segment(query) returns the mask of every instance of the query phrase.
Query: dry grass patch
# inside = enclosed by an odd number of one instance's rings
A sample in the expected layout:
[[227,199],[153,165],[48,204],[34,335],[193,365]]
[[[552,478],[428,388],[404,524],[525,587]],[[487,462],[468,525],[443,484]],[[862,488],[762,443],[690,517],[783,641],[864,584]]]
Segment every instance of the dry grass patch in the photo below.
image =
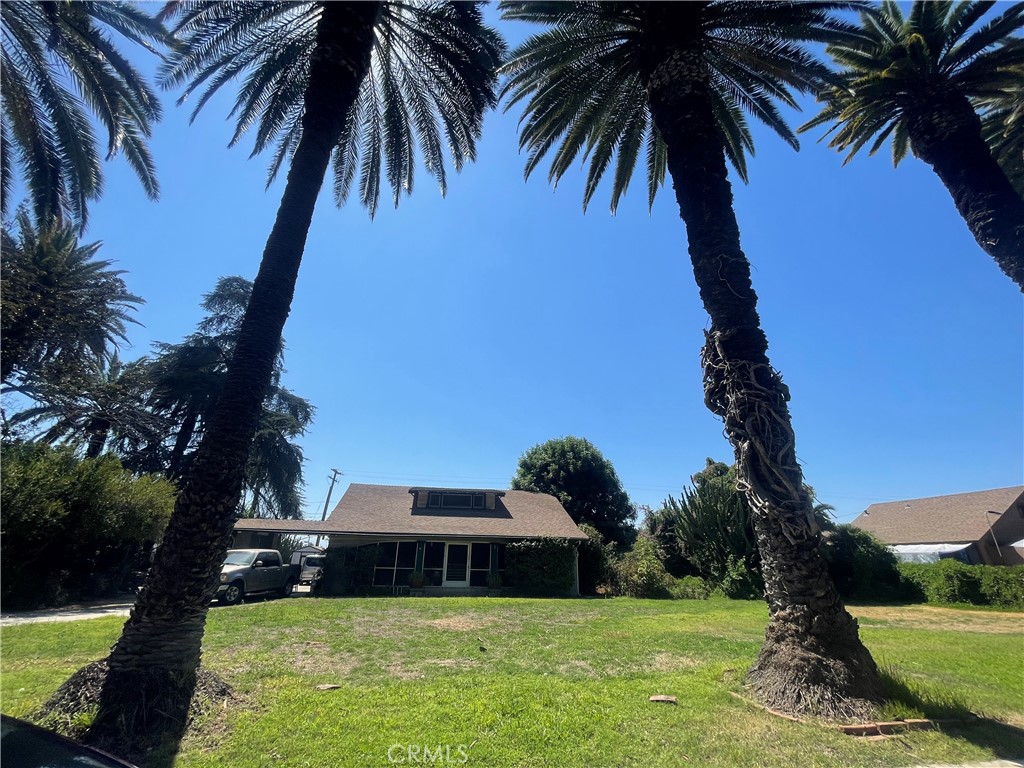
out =
[[497,619],[493,617],[476,617],[468,615],[452,616],[433,620],[425,621],[424,624],[431,627],[439,629],[463,632],[478,630],[497,623]]
[[571,660],[557,666],[557,674],[565,677],[576,678],[581,677],[595,679],[602,676],[590,663],[584,660]]
[[306,641],[282,646],[279,653],[288,659],[291,666],[298,672],[305,674],[321,675],[346,676],[360,663],[360,659],[354,655],[347,652],[332,650],[326,643],[315,641]]
[[854,617],[884,622],[890,625],[903,628],[1003,634],[1017,634],[1024,633],[1024,612],[969,611],[933,606],[847,606]]
[[685,656],[669,653],[658,653],[647,662],[647,668],[652,671],[662,673],[676,672],[676,671],[693,669],[703,665],[700,660]]

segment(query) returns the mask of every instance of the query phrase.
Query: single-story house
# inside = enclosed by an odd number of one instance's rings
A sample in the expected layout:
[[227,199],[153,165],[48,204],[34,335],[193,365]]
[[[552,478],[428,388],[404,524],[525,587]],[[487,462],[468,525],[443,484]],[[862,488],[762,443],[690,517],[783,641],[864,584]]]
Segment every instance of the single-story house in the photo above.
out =
[[556,498],[548,494],[511,490],[373,485],[352,483],[326,521],[244,519],[236,522],[234,547],[273,547],[280,534],[329,536],[329,550],[341,547],[376,547],[372,587],[405,587],[414,572],[424,573],[424,587],[451,590],[487,588],[490,575],[503,576],[505,547],[508,543],[541,537],[582,541],[587,539]]
[[950,495],[873,504],[853,521],[852,525],[872,533],[891,548],[900,560],[915,562],[933,562],[945,557],[953,557],[969,564],[1015,565],[1024,563],[1024,549],[1017,546],[1024,537],[1024,485],[1005,488]]

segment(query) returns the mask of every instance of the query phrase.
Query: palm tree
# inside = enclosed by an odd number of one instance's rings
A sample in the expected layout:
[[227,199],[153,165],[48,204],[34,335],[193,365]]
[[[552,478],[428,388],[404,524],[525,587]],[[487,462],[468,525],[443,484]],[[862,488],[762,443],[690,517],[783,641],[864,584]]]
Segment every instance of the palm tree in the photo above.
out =
[[112,261],[95,259],[102,243],[80,245],[73,226],[51,222],[37,227],[25,208],[20,208],[15,218],[16,232],[4,227],[2,233],[3,284],[0,293],[0,331],[4,340],[0,380],[7,385],[19,378],[21,390],[31,389],[88,374],[110,359],[120,342],[126,342],[126,324],[138,322],[129,314],[144,300],[128,291],[120,270],[111,269]]
[[107,130],[107,159],[122,152],[150,198],[157,198],[158,186],[146,141],[162,112],[156,97],[137,70],[121,55],[107,34],[108,29],[147,49],[169,42],[162,24],[145,14],[136,4],[117,0],[40,2],[36,0],[5,0],[0,6],[2,25],[2,67],[0,71],[2,102],[2,134],[0,140],[0,190],[4,215],[14,187],[14,164],[18,164],[37,219],[43,224],[53,217],[70,218],[83,232],[87,222],[87,204],[101,195],[102,179],[97,143],[88,112]]
[[1016,69],[1014,84],[983,98],[977,100],[982,119],[983,133],[993,155],[1019,195],[1024,199],[1024,65]]
[[519,145],[529,151],[525,173],[531,173],[557,144],[548,177],[557,182],[582,151],[589,162],[583,203],[589,202],[614,158],[611,205],[613,211],[627,186],[641,151],[646,155],[648,197],[652,201],[669,170],[687,235],[694,272],[711,325],[702,354],[706,404],[722,419],[737,456],[739,485],[747,494],[754,520],[771,619],[759,657],[748,676],[763,701],[781,710],[839,716],[864,713],[881,694],[876,665],[858,638],[856,621],[845,611],[818,550],[820,535],[798,463],[788,407],[789,391],[767,358],[767,340],[760,326],[748,260],[741,248],[726,161],[745,179],[745,153],[753,148],[745,116],[757,118],[795,147],[798,142],[776,109],[776,100],[795,107],[791,90],[812,91],[828,80],[829,72],[800,43],[843,39],[850,29],[829,15],[832,9],[850,4],[823,2],[503,2],[503,16],[549,26],[514,50],[507,64],[509,107],[526,100]]
[[173,52],[163,75],[166,84],[186,83],[185,96],[205,84],[197,109],[230,80],[246,75],[235,106],[238,123],[236,139],[255,126],[257,153],[278,141],[271,165],[271,179],[288,159],[290,166],[282,201],[266,246],[223,389],[176,502],[175,511],[135,608],[107,661],[109,668],[100,709],[91,732],[96,741],[114,736],[141,713],[148,716],[146,731],[171,737],[182,728],[186,703],[197,673],[205,619],[231,533],[244,479],[244,469],[273,372],[316,199],[333,158],[335,197],[342,203],[359,169],[360,200],[373,212],[378,201],[382,163],[395,200],[412,188],[415,146],[421,147],[424,164],[445,191],[444,144],[450,149],[456,168],[473,158],[484,112],[495,103],[496,69],[504,50],[500,36],[483,24],[479,3],[433,2],[212,3],[175,2],[164,8],[183,44]]
[[981,121],[972,104],[1000,97],[1010,102],[1012,88],[1020,92],[1021,65],[1024,61],[1024,39],[1014,34],[1024,27],[1024,3],[1015,3],[985,25],[977,26],[993,2],[915,0],[907,17],[895,1],[886,0],[880,8],[861,12],[861,35],[829,45],[827,50],[843,70],[843,80],[821,92],[825,105],[821,113],[800,130],[830,123],[831,147],[848,151],[847,161],[870,141],[869,155],[877,151],[891,137],[893,163],[898,164],[909,151],[932,167],[953,198],[954,204],[979,245],[1024,292],[1024,198],[1013,186],[985,143]]

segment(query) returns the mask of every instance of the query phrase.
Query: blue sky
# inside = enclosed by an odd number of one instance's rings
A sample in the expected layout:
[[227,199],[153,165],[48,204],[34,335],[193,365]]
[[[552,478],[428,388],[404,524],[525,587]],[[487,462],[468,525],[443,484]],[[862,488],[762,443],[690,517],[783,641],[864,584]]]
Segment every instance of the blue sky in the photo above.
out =
[[[655,506],[682,487],[708,457],[732,461],[720,424],[703,406],[699,350],[707,323],[687,257],[685,231],[668,185],[648,213],[644,180],[638,176],[616,216],[609,216],[607,189],[582,214],[582,173],[570,173],[554,191],[542,171],[525,184],[516,139],[517,113],[488,115],[477,162],[451,178],[446,200],[424,172],[396,212],[385,202],[373,222],[356,203],[338,211],[326,189],[320,196],[288,324],[285,385],[317,406],[316,421],[305,438],[307,517],[319,517],[332,466],[344,472],[333,496],[335,503],[349,482],[506,487],[522,451],[549,438],[572,434],[590,439],[611,460],[633,502]],[[1024,319],[1020,293],[973,240],[936,175],[913,157],[894,170],[886,156],[858,157],[843,169],[840,156],[806,134],[799,154],[765,131],[755,127],[757,154],[749,163],[750,185],[734,180],[735,204],[773,362],[791,389],[798,455],[808,481],[845,521],[875,502],[1009,486],[1024,482]],[[105,165],[107,191],[93,209],[85,242],[104,241],[100,254],[127,271],[128,288],[146,299],[122,357],[145,355],[154,341],[175,342],[192,331],[201,314],[198,302],[222,275],[254,277],[283,186],[263,191],[267,158],[247,159],[251,142],[229,150],[228,99],[214,100],[191,126],[171,91],[152,143],[163,195],[150,203],[121,158]],[[507,37],[519,40],[524,30],[503,24]],[[810,116],[790,114],[795,125]]]

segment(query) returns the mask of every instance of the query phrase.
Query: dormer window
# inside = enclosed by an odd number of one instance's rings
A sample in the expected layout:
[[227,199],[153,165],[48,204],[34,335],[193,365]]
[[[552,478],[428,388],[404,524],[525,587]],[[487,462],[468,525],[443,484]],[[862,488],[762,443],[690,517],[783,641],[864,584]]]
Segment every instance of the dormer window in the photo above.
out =
[[498,491],[463,489],[415,489],[409,489],[415,498],[414,507],[421,509],[452,510],[464,511],[477,510],[495,510],[495,500],[505,493]]
[[485,494],[469,492],[442,492],[429,492],[427,507],[432,508],[461,509],[485,509]]

